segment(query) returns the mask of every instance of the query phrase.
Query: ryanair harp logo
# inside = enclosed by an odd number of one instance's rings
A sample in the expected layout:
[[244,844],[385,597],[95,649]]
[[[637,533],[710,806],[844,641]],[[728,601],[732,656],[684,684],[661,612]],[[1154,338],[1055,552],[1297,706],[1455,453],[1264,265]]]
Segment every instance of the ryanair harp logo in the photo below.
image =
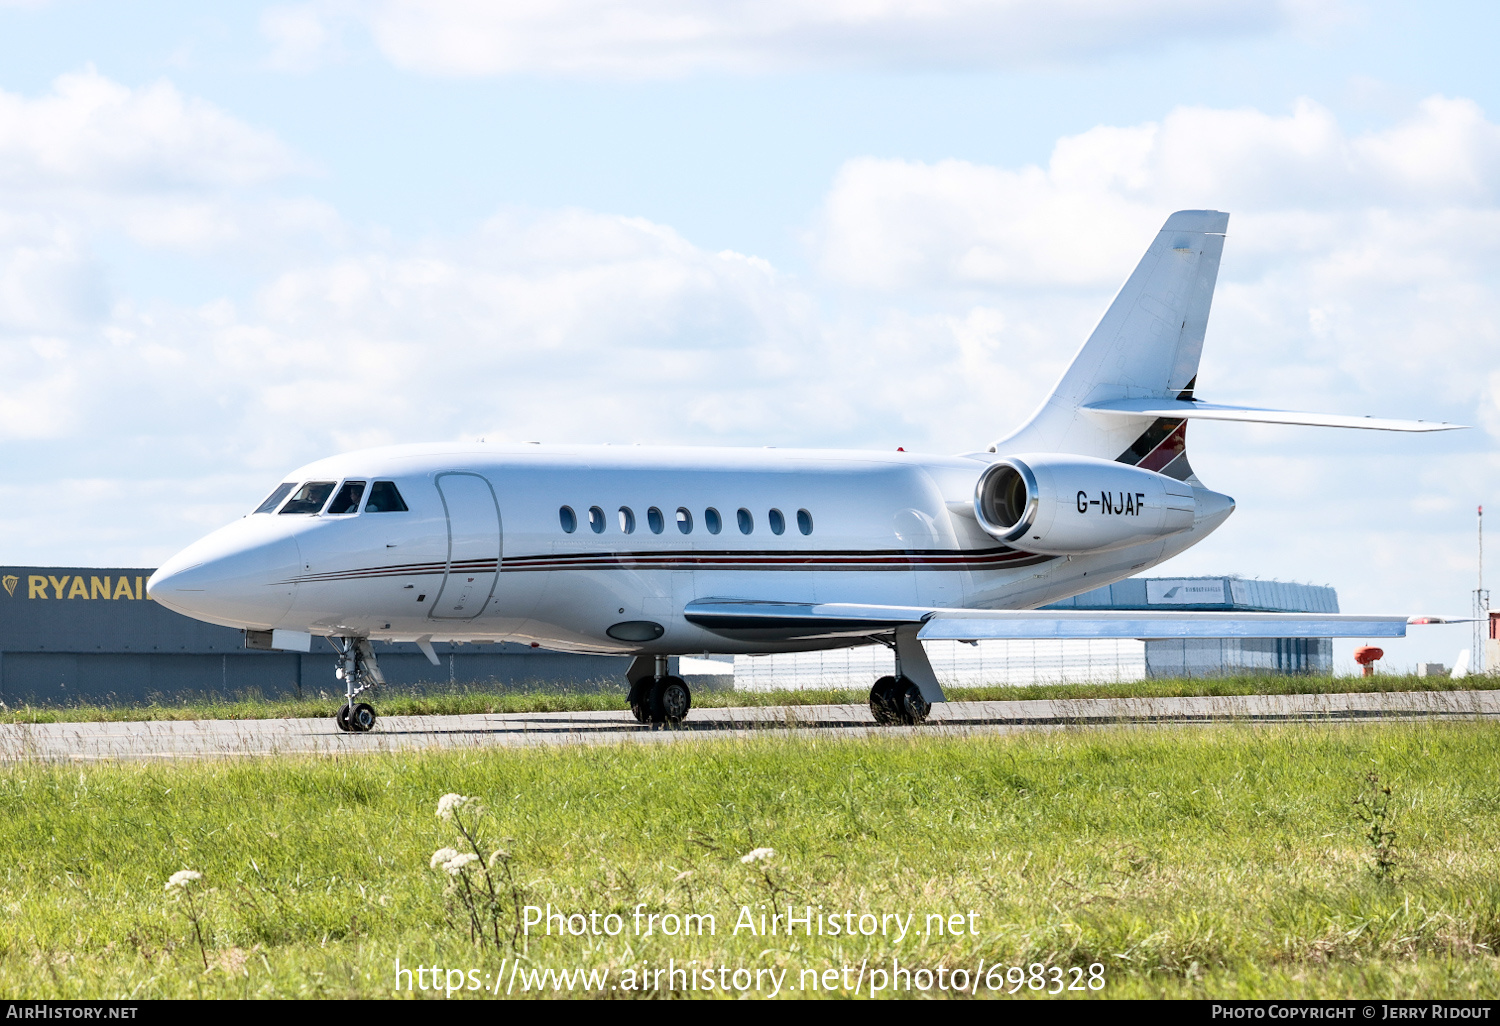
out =
[[14,575],[5,575],[0,581],[3,585],[8,595],[14,596],[15,589],[19,582],[19,578]]

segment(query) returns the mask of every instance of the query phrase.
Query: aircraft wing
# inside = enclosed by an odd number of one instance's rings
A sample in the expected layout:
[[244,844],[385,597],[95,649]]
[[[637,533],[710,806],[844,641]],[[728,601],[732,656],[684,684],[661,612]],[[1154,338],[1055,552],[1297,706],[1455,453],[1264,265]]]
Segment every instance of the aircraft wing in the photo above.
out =
[[1344,614],[1098,610],[1007,610],[823,603],[791,603],[757,600],[707,599],[691,602],[684,611],[687,621],[715,633],[740,640],[786,641],[865,637],[889,632],[901,626],[920,625],[920,640],[1042,639],[1107,638],[1120,639],[1341,637],[1369,638],[1406,636],[1407,616],[1368,616]]
[[1101,414],[1123,416],[1146,416],[1174,419],[1200,419],[1411,432],[1430,432],[1460,429],[1466,426],[1443,422],[1415,421],[1234,406],[1187,400],[1155,399],[1125,399],[1086,404],[1081,409]]

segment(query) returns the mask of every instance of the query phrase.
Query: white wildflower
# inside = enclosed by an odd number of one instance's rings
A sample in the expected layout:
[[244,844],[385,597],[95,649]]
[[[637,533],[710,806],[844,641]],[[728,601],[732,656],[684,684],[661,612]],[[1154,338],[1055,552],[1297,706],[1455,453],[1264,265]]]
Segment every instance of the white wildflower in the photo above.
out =
[[444,864],[443,868],[450,876],[459,876],[469,864],[478,861],[479,856],[472,853],[457,854],[456,856]]
[[776,854],[774,849],[769,847],[758,847],[741,857],[741,863],[750,864],[772,857]]
[[454,848],[444,847],[435,851],[431,857],[430,862],[430,868],[437,869],[456,857],[460,854]]
[[165,886],[165,890],[186,889],[192,882],[202,879],[202,874],[196,871],[185,869],[172,874]]
[[450,792],[439,799],[437,810],[437,817],[446,820],[451,820],[456,809],[476,801],[474,798]]

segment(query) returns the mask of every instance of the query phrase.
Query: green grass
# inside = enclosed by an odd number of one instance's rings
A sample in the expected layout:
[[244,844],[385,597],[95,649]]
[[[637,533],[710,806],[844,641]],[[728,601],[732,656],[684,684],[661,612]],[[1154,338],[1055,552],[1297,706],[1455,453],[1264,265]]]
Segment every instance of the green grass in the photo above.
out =
[[[1381,675],[1370,677],[1250,675],[1232,677],[1158,680],[1097,684],[1000,685],[946,689],[955,701],[1210,696],[1273,694],[1334,694],[1362,692],[1485,690],[1500,688],[1500,675],[1474,675],[1464,678]],[[405,689],[396,687],[374,691],[371,698],[382,716],[624,710],[626,689],[612,681],[510,690],[482,684]],[[256,695],[227,697],[211,694],[144,703],[47,705],[0,709],[0,723],[214,719],[301,718],[332,717],[343,700],[330,689],[313,698],[263,698]],[[697,708],[866,703],[869,689],[818,689],[794,691],[695,690],[693,701]]]
[[[1481,723],[1067,731],[979,737],[784,738],[363,756],[61,766],[17,763],[0,769],[0,988],[12,998],[389,996],[395,962],[508,973],[512,951],[475,947],[428,856],[456,836],[433,812],[439,795],[456,791],[483,800],[482,848],[505,847],[526,903],[626,916],[620,938],[531,938],[527,968],[625,970],[644,961],[787,970],[793,989],[802,969],[890,964],[930,968],[985,964],[1105,967],[1105,996],[1276,997],[1500,997],[1500,784],[1494,772],[1500,727]],[[977,935],[853,938],[733,935],[737,908],[788,903],[884,914],[976,914]],[[1392,787],[1398,870],[1381,879],[1354,803],[1372,772]],[[713,912],[719,932],[700,938],[630,936],[630,912],[641,902],[649,912]],[[186,867],[204,873],[193,895],[211,968],[206,972],[185,904],[162,889],[169,874]],[[760,846],[777,854],[750,866],[739,857]]]

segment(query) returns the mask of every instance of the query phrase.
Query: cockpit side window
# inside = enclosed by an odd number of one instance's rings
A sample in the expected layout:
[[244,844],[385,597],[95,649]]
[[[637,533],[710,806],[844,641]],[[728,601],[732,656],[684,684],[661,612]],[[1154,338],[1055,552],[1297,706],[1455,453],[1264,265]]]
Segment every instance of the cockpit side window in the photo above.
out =
[[381,512],[406,512],[408,508],[393,481],[375,481],[370,490],[370,496],[364,511],[368,513]]
[[306,482],[298,489],[280,510],[281,515],[294,514],[318,514],[334,490],[335,482],[329,481]]
[[339,489],[327,510],[327,514],[352,514],[357,513],[365,489],[366,481],[346,481]]
[[257,514],[274,512],[277,506],[283,501],[296,485],[296,482],[285,482],[278,485],[273,491],[253,512]]

